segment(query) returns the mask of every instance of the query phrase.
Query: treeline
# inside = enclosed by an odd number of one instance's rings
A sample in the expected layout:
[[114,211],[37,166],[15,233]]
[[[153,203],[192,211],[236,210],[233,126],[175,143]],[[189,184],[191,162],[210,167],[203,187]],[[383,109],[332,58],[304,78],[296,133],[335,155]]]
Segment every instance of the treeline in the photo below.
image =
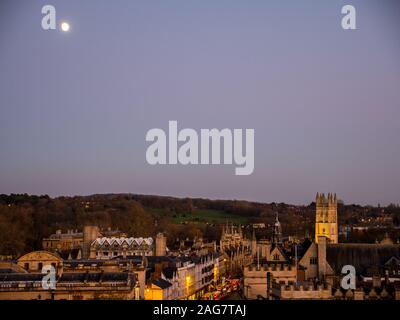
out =
[[[283,235],[308,236],[312,238],[314,232],[315,210],[315,202],[305,206],[296,206],[283,203],[262,203],[234,200],[214,200],[194,198],[179,198],[160,196],[125,194],[103,194],[99,195],[52,198],[46,195],[41,196],[22,194],[3,195],[0,198],[0,255],[17,255],[30,251],[40,249],[42,240],[59,229],[63,230],[74,229],[82,230],[84,225],[97,225],[104,229],[109,227],[126,232],[130,236],[153,236],[158,232],[166,232],[169,245],[176,241],[188,238],[201,237],[211,240],[216,240],[220,238],[221,226],[208,223],[191,223],[183,225],[175,223],[173,217],[179,214],[187,214],[199,209],[218,210],[233,216],[241,216],[246,217],[249,223],[265,223],[267,227],[272,225],[278,212],[283,229]],[[392,215],[394,224],[398,223],[400,216],[400,207],[393,205],[383,208],[340,204],[338,208],[339,212],[339,224],[355,224],[362,218],[374,217],[383,213]],[[268,238],[270,227],[265,234]],[[364,240],[368,235],[361,235]]]
[[[143,195],[127,195],[124,197],[133,199],[141,203],[145,207],[164,209],[168,209],[170,212],[178,214],[190,212],[195,208],[198,209],[210,209],[223,211],[229,214],[251,217],[259,217],[261,213],[269,212],[273,213],[278,212],[283,214],[289,212],[294,212],[298,211],[298,207],[293,206],[283,203],[262,203],[237,200],[214,200],[198,198],[178,198],[165,196]],[[110,199],[118,195],[109,195]]]
[[150,236],[154,230],[153,226],[154,222],[152,218],[139,203],[133,200],[118,199],[112,200],[102,200],[98,197],[95,201],[80,197],[63,197],[52,199],[47,196],[11,195],[0,195],[0,255],[17,255],[41,248],[42,239],[59,230],[75,229],[82,230],[83,225],[97,225],[102,228],[111,228],[124,231],[131,235]]
[[[132,236],[152,236],[161,231],[166,233],[169,244],[187,238],[202,237],[212,241],[220,239],[221,226],[198,223],[183,225],[175,224],[172,219],[175,214],[182,214],[189,213],[196,209],[211,209],[223,211],[231,215],[238,215],[250,217],[252,222],[263,222],[272,223],[275,215],[275,211],[280,211],[280,220],[290,222],[289,216],[293,216],[292,207],[284,204],[266,204],[238,201],[179,198],[125,194],[113,194],[52,198],[46,195],[41,196],[22,194],[2,195],[0,197],[0,255],[17,255],[41,248],[42,239],[46,237],[60,229],[64,231],[71,229],[82,230],[84,225],[97,225],[104,229],[109,227],[123,231]],[[285,229],[288,233],[293,231],[289,224],[285,224]],[[152,209],[160,209],[162,214],[154,215]]]

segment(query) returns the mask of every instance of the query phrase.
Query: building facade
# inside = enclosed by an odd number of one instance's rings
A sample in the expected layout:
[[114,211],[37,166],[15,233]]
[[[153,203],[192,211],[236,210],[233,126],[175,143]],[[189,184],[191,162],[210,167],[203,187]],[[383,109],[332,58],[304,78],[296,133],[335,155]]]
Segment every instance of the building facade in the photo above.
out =
[[318,243],[319,237],[323,237],[327,238],[330,243],[338,243],[338,228],[337,205],[337,201],[336,194],[332,195],[331,193],[328,193],[328,197],[326,199],[324,193],[320,194],[317,193],[316,198],[316,213],[315,236],[315,242]]

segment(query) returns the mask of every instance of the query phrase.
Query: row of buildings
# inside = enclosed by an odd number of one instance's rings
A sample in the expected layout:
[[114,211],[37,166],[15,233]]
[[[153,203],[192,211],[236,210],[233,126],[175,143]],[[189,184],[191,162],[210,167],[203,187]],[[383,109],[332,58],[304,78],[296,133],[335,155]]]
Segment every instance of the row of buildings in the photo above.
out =
[[[95,226],[85,226],[82,232],[70,230],[65,233],[59,231],[43,240],[43,250],[29,253],[15,260],[0,261],[0,299],[145,299],[152,300],[201,299],[223,282],[228,274],[241,278],[241,290],[245,299],[400,299],[400,244],[367,244],[338,243],[338,220],[336,195],[316,194],[315,238],[293,240],[282,237],[282,227],[277,214],[273,224],[272,236],[268,238],[258,236],[255,231],[266,226],[253,226],[251,237],[244,235],[242,226],[227,225],[223,227],[219,243],[213,242],[208,243],[199,238],[192,240],[182,240],[168,248],[165,234],[159,233],[153,238],[132,238],[119,231],[101,230]],[[342,267],[351,265],[356,272],[355,288],[343,288]],[[50,275],[41,273],[45,266],[51,266],[54,271],[55,286],[47,289],[42,280]]]
[[[28,253],[12,261],[0,261],[0,300],[11,299],[65,299],[69,300],[86,299],[198,299],[208,291],[209,286],[217,283],[225,273],[223,254],[217,252],[198,252],[189,256],[155,255],[121,255],[111,256],[107,259],[98,257],[92,258],[72,258],[70,253],[65,259],[55,252],[43,250]],[[49,277],[47,272],[42,271],[47,266],[53,267],[54,273],[54,287],[48,288],[43,282]],[[122,241],[120,245],[126,245]],[[113,250],[118,250],[114,246]]]
[[[312,243],[309,239],[292,243],[288,246],[283,246],[280,238],[282,233],[280,224],[277,218],[274,227],[274,234],[271,241],[253,240],[256,244],[253,262],[243,267],[243,292],[246,298],[251,299],[354,299],[358,300],[371,299],[393,299],[400,300],[400,245],[391,243],[366,244],[360,243],[338,243],[338,220],[336,195],[328,194],[327,198],[322,194],[317,194],[316,201],[315,239]],[[355,271],[355,287],[349,288],[342,285],[342,280],[347,274],[341,272],[345,266],[352,266]]]
[[[221,252],[215,251],[215,244],[197,242],[193,245],[183,254],[169,251],[166,244],[166,237],[161,233],[157,234],[155,238],[132,238],[118,231],[107,230],[102,232],[95,226],[86,226],[81,233],[70,230],[65,233],[59,231],[42,241],[44,250],[27,253],[15,260],[0,261],[0,300],[11,299],[64,299],[68,300],[89,299],[199,299],[214,285],[220,281],[222,276],[226,273],[226,260]],[[49,278],[49,274],[43,271],[46,266],[54,267],[54,287],[48,288],[43,281]]]

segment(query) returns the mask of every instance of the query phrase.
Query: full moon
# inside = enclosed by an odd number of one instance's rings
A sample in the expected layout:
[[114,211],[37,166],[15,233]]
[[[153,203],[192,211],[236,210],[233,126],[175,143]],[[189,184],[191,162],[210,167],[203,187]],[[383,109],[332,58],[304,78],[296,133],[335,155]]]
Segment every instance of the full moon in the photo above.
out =
[[70,27],[70,26],[67,22],[63,22],[61,25],[61,27],[62,31],[67,32],[69,31]]

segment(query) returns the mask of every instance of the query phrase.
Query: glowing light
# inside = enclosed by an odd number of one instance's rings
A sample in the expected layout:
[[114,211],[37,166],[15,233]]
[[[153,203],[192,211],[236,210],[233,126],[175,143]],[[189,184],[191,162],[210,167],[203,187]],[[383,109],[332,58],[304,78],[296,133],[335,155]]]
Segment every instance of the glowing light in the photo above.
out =
[[70,25],[66,22],[62,22],[61,25],[61,30],[64,32],[68,32],[70,28]]

